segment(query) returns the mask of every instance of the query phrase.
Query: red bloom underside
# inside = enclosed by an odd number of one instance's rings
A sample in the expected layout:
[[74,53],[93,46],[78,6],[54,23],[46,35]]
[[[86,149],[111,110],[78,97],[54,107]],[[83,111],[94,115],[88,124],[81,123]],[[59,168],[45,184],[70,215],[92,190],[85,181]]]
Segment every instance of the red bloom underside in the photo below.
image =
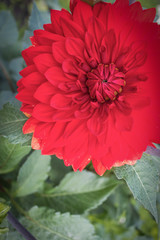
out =
[[143,10],[139,2],[129,5],[128,0],[117,0],[115,4],[99,2],[92,7],[80,0],[71,5],[72,14],[63,9],[59,11],[51,10],[51,24],[44,25],[44,30],[36,30],[31,40],[33,45],[22,52],[27,65],[21,72],[22,78],[18,83],[18,92],[17,99],[23,103],[21,109],[29,118],[23,128],[24,134],[33,132],[32,145],[33,149],[41,149],[42,154],[54,154],[63,159],[66,166],[72,165],[74,170],[82,170],[91,160],[97,173],[101,175],[108,169],[114,166],[120,166],[124,164],[133,164],[141,157],[147,146],[155,142],[160,143],[160,133],[159,122],[160,118],[159,103],[160,81],[159,82],[160,70],[158,65],[160,61],[160,27],[153,22],[155,15],[155,9]]

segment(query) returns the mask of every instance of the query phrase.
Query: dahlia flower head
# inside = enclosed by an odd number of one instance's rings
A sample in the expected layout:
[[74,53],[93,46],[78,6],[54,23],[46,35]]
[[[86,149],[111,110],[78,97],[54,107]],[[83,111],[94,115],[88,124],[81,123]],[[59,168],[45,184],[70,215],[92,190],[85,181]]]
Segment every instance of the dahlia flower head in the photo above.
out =
[[129,5],[129,0],[117,0],[114,4],[99,2],[92,6],[80,0],[71,0],[70,5],[71,13],[64,9],[60,11],[51,9],[51,23],[43,25],[44,30],[35,30],[31,39],[32,45],[21,53],[27,65],[20,73],[22,77],[18,82],[18,93],[16,98],[22,102],[21,110],[28,118],[23,127],[23,134],[33,133],[31,145],[33,149],[41,149],[41,153],[45,155],[51,155],[55,154],[58,158],[63,159],[66,166],[72,166],[74,170],[83,170],[91,160],[96,172],[101,176],[108,169],[126,164],[133,165],[140,158],[147,147],[160,142],[160,110],[159,106],[160,82],[160,26],[154,22],[156,10],[152,9],[143,10],[139,2]]

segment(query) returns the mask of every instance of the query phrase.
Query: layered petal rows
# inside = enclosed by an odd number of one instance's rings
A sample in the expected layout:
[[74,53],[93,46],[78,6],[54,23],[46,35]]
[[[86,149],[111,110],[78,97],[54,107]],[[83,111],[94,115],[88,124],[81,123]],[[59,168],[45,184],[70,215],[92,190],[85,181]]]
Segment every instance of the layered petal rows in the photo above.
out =
[[159,103],[160,81],[160,70],[159,66],[160,58],[160,26],[153,22],[155,15],[155,9],[143,10],[139,2],[129,5],[128,0],[117,0],[114,4],[99,2],[92,7],[88,4],[80,0],[70,2],[71,13],[63,9],[59,11],[51,10],[51,23],[44,25],[44,30],[36,30],[31,38],[32,46],[22,52],[23,57],[28,66],[20,72],[22,77],[18,83],[18,93],[16,98],[22,102],[21,110],[29,117],[23,128],[24,134],[33,133],[32,144],[32,149],[41,149],[42,154],[54,154],[63,159],[66,166],[72,165],[74,170],[83,170],[91,160],[96,172],[101,176],[107,169],[125,164],[134,164],[136,160],[141,158],[142,154],[152,142],[160,143],[160,112]]

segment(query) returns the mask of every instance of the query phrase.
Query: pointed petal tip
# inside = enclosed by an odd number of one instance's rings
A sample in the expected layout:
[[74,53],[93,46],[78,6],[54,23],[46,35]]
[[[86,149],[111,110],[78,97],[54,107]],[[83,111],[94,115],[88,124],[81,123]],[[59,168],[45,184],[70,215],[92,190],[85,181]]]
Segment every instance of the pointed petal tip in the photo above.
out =
[[102,176],[105,172],[107,170],[100,161],[93,159],[92,158],[92,163],[95,170],[98,175]]

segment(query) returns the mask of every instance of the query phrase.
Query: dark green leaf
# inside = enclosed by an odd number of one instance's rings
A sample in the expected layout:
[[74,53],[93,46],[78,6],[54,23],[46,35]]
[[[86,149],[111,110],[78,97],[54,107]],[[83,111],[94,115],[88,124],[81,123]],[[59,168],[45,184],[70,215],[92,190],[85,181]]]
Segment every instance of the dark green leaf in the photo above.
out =
[[11,231],[7,232],[8,233],[1,235],[3,236],[0,235],[1,238],[0,239],[3,240],[25,240],[22,236],[21,234],[16,231]]
[[143,156],[146,161],[149,159],[152,160],[156,167],[159,173],[160,176],[160,157],[155,156],[151,155],[153,156],[146,154]]
[[25,240],[19,232],[13,228],[13,227],[7,220],[6,218],[6,224],[8,228],[7,227],[7,232],[2,234],[0,234],[0,240]]
[[4,203],[0,201],[0,222],[1,224],[4,218],[5,218],[7,214],[10,209],[10,207]]
[[75,172],[68,173],[60,183],[58,187],[54,188],[51,192],[47,194],[43,194],[43,198],[40,198],[45,205],[55,209],[57,211],[75,213],[82,213],[87,210],[93,209],[103,203],[113,191],[117,185],[117,181],[110,179],[110,180],[104,177],[100,177],[90,172],[85,171],[79,172],[73,173]]
[[8,212],[10,209],[10,207],[3,202],[2,202],[0,198],[0,237],[7,232],[8,232],[8,227],[6,227],[6,216]]
[[49,175],[50,179],[55,183],[53,184],[58,184],[62,179],[65,175],[71,171],[71,167],[66,167],[64,164],[63,160],[59,159],[54,155],[52,157],[51,163],[51,167],[52,167],[50,172]]
[[21,144],[26,142],[30,140],[31,139],[31,135],[30,134],[24,135],[22,132],[22,128],[24,124],[28,118],[19,110],[19,107],[12,105],[9,103],[8,103],[4,105],[2,110],[0,112],[0,135],[1,135],[8,138],[10,142],[16,144],[21,143]]
[[22,166],[19,171],[17,181],[13,186],[13,195],[17,197],[24,196],[37,192],[42,191],[45,179],[46,180],[47,179],[49,170],[50,170],[50,156],[43,156],[40,151],[34,151],[28,158]]
[[15,169],[24,156],[28,154],[30,152],[31,148],[32,147],[21,146],[21,144],[11,144],[6,138],[0,137],[0,170],[0,174],[5,173],[11,172],[11,171]]
[[157,211],[156,202],[156,197],[157,193],[156,193],[158,185],[159,178],[157,169],[151,159],[146,159],[146,158],[143,154],[143,157],[134,165],[133,166],[127,165],[120,167],[115,168],[115,173],[118,179],[124,179],[127,183],[128,186],[136,199],[140,201],[140,202],[144,207],[150,211],[157,221],[158,221]]
[[39,208],[35,206],[29,211],[29,215],[32,220],[33,221],[29,221],[23,218],[22,222],[31,232],[36,238],[38,240],[97,240],[99,239],[95,234],[93,226],[89,223],[89,221],[82,217],[78,215],[71,215],[68,213],[63,214],[57,213],[53,210],[45,208]]

